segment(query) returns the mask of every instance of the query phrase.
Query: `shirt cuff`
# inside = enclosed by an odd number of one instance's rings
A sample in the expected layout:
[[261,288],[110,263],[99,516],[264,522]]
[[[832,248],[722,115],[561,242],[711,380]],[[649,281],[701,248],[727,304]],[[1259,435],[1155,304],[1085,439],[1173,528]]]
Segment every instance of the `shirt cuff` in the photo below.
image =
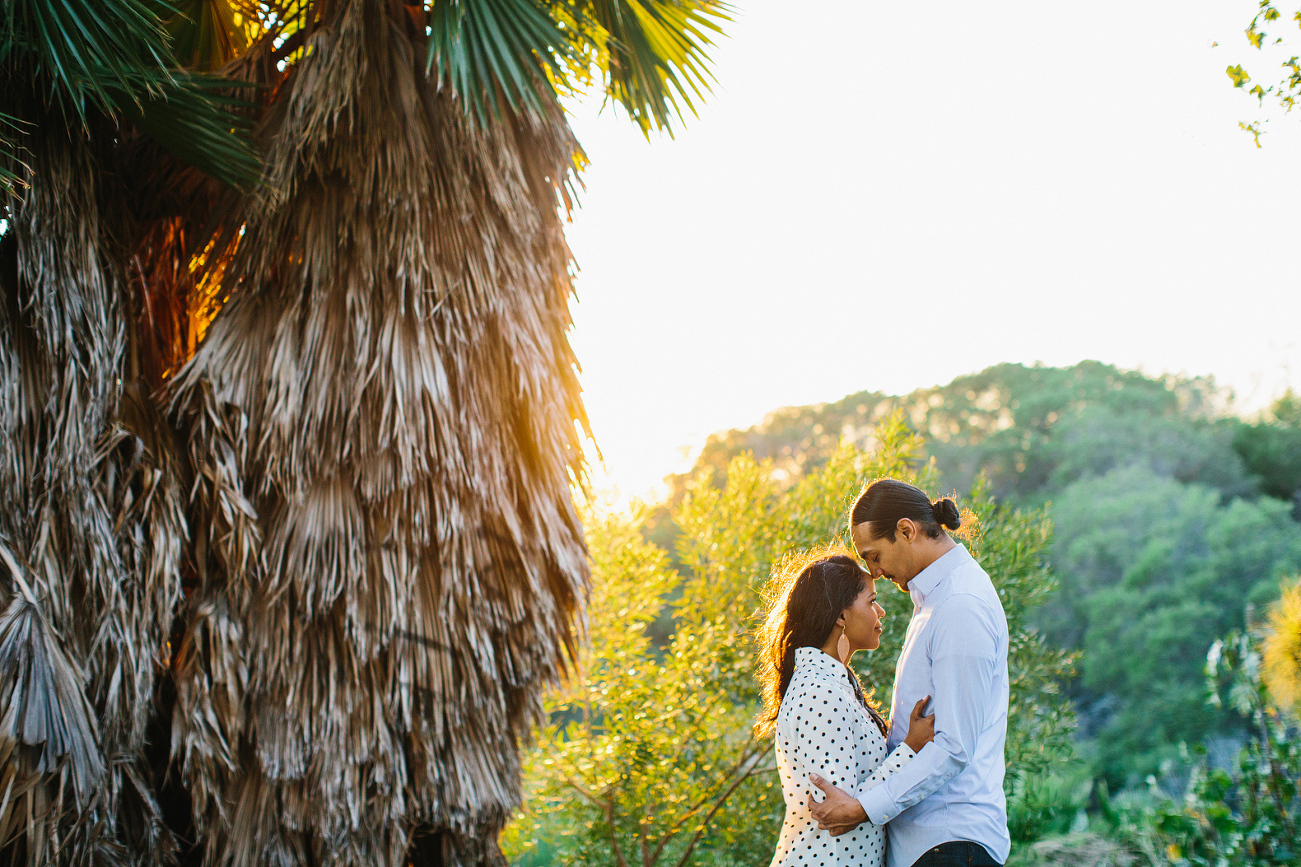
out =
[[886,794],[885,786],[881,784],[861,794],[858,799],[866,814],[869,821],[876,825],[884,825],[897,814],[894,800]]
[[909,746],[901,743],[883,762],[874,775],[882,774],[886,779],[866,790],[859,793],[857,799],[863,808],[869,820],[875,825],[883,825],[897,816],[900,811],[895,800],[887,792],[888,777],[917,755]]

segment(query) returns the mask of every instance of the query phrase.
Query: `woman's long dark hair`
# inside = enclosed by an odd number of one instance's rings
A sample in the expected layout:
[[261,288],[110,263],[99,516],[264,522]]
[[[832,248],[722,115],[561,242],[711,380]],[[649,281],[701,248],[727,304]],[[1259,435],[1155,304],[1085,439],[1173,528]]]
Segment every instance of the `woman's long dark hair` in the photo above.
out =
[[903,518],[910,518],[927,537],[938,539],[944,532],[944,528],[957,531],[963,523],[954,499],[946,497],[932,502],[926,493],[911,484],[888,478],[875,480],[863,490],[850,512],[850,528],[868,522],[872,538],[886,538],[891,542],[895,542],[897,522]]
[[[800,647],[820,648],[825,644],[843,611],[850,606],[872,578],[842,544],[787,557],[778,567],[766,590],[768,609],[765,621],[758,631],[760,666],[759,676],[765,705],[755,728],[759,735],[766,736],[773,731],[781,703],[794,671],[795,650]],[[887,732],[884,720],[866,699],[853,669],[847,669],[859,696],[883,734]]]

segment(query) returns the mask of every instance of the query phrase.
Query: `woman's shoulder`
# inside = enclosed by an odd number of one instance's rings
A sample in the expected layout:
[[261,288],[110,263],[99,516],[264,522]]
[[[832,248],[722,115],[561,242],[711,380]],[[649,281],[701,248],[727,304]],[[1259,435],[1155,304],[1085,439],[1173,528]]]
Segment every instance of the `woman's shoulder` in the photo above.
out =
[[840,686],[835,676],[831,673],[820,667],[809,665],[795,667],[785,694],[789,696],[796,691],[818,691],[833,690]]
[[793,674],[783,697],[778,714],[778,721],[793,721],[804,716],[801,711],[807,709],[815,714],[827,708],[853,705],[853,695],[847,682],[841,682],[831,673],[814,668],[797,668]]

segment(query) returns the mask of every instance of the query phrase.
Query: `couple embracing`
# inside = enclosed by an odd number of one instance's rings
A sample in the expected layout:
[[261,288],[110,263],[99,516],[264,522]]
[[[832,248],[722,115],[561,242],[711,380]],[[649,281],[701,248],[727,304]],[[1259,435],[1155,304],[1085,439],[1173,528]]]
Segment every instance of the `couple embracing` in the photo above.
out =
[[[866,487],[849,513],[851,538],[866,571],[849,551],[823,551],[796,562],[777,582],[760,638],[765,705],[758,729],[773,732],[786,812],[772,867],[827,865],[865,867],[995,867],[1006,861],[1010,849],[1003,784],[1008,697],[1008,631],[1004,611],[990,578],[968,552],[945,531],[958,529],[962,520],[952,498],[933,501],[918,487],[884,478]],[[876,580],[883,577],[911,596],[915,607],[897,661],[889,722],[870,705],[848,660],[857,651],[879,648],[884,611],[876,602]]]

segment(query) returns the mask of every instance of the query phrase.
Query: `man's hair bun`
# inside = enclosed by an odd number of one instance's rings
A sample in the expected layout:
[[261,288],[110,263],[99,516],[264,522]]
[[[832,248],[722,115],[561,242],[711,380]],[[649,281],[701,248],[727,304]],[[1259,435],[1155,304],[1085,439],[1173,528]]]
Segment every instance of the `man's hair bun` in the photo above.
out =
[[943,526],[951,530],[957,530],[961,525],[961,518],[955,500],[946,497],[931,503],[931,511],[936,521]]
[[[928,539],[943,539],[944,529],[958,530],[963,523],[956,502],[956,495],[932,501],[928,494],[915,486],[895,479],[884,478],[875,480],[866,486],[850,510],[850,530],[866,525],[871,539],[884,538],[892,542],[896,540],[896,528],[902,519],[914,521]],[[968,511],[968,521],[975,523],[975,515]]]

